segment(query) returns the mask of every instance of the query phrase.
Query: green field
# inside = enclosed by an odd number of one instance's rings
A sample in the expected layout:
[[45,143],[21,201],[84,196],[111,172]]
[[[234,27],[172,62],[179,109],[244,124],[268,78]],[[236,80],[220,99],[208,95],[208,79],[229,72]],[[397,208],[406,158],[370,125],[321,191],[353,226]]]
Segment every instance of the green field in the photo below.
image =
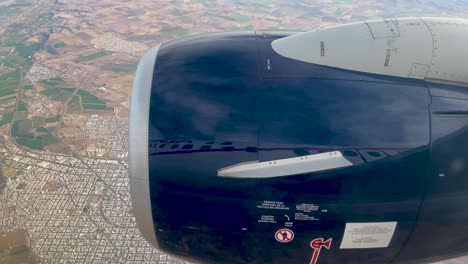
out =
[[1,98],[3,99],[0,99],[0,104],[2,104],[8,102],[12,100],[16,100],[16,94],[14,94],[7,96]]
[[41,44],[39,43],[19,43],[15,45],[16,51],[20,56],[26,58],[33,54],[34,52],[40,48]]
[[250,18],[246,16],[242,15],[238,13],[234,13],[230,16],[233,18],[237,20],[238,21],[242,22],[246,22],[250,21]]
[[44,148],[43,142],[41,137],[38,137],[34,138],[16,138],[16,142],[21,145],[32,149],[40,150],[44,150],[43,146]]
[[27,111],[28,109],[27,105],[21,100],[19,100],[18,103],[17,107],[17,111]]
[[33,86],[31,85],[24,85],[23,88],[25,90],[32,90],[33,88]]
[[25,60],[25,61],[23,65],[24,66],[28,67],[28,68],[32,66],[33,62],[33,59],[32,58],[28,58],[26,59]]
[[55,49],[62,48],[66,46],[68,46],[63,42],[60,42],[53,44],[53,46]]
[[32,125],[32,120],[28,119],[23,119],[25,120],[15,120],[12,125],[11,130],[11,132],[12,136],[16,137],[27,138],[34,138],[34,136],[31,132],[33,126]]
[[84,62],[96,59],[112,54],[112,52],[108,51],[103,51],[99,52],[85,56],[79,58],[79,62]]
[[10,73],[6,74],[0,76],[0,97],[6,96],[8,95],[15,94],[17,90],[19,83],[21,75],[18,71],[15,71]]
[[51,78],[46,80],[40,81],[44,84],[48,86],[58,86],[59,84],[63,84],[65,83],[63,79],[60,77],[53,77],[55,78]]
[[46,118],[45,119],[45,123],[51,123],[58,122],[56,118],[54,117],[48,117]]
[[2,62],[4,65],[5,66],[13,68],[17,67],[20,65],[24,64],[25,60],[26,59],[22,57],[17,55],[11,54],[7,56],[2,61]]
[[57,115],[53,117],[49,117],[45,118],[45,121],[43,122],[47,123],[51,123],[58,122],[60,119],[61,115]]
[[238,26],[232,25],[234,26],[232,26],[227,30],[232,31],[238,31],[242,30],[242,28]]
[[73,93],[76,89],[77,88],[61,88],[62,90],[69,93]]
[[134,61],[126,61],[125,63],[121,64],[113,64],[110,69],[114,72],[117,73],[133,73],[136,69],[138,62]]
[[187,29],[179,28],[181,29],[177,29],[171,32],[170,34],[173,35],[182,36],[190,34],[190,30],[188,29]]
[[218,16],[216,14],[209,12],[205,12],[204,11],[203,16],[211,16],[209,17],[214,16]]
[[16,120],[22,120],[27,119],[28,113],[27,111],[16,111],[15,110],[13,119]]
[[42,94],[51,98],[52,100],[65,102],[69,99],[72,94],[76,89],[77,88],[69,88],[70,85],[64,80],[63,79],[59,77],[55,77],[50,79],[41,81],[44,85],[48,86],[47,90],[41,92]]
[[33,5],[33,3],[17,3],[9,5],[9,7],[28,7]]
[[246,30],[253,30],[254,29],[254,25],[250,24],[245,27],[243,28]]
[[47,129],[41,126],[42,127],[36,128],[36,132],[43,133],[48,133]]
[[0,126],[6,125],[7,124],[11,122],[13,118],[13,114],[15,113],[12,112],[8,112],[10,113],[7,113],[3,115],[3,119],[1,120],[0,121]]
[[335,15],[338,16],[342,16],[343,14],[343,10],[341,8],[337,8],[335,12]]
[[9,6],[3,6],[1,7],[0,8],[0,16],[4,17],[5,16],[19,16],[23,11],[21,9],[17,8],[12,8]]
[[51,98],[52,100],[66,102],[70,97],[75,89],[76,88],[50,88],[46,90],[41,92],[42,94]]
[[70,104],[77,103],[79,102],[79,96],[78,95],[74,95],[70,102]]
[[264,18],[265,20],[274,22],[278,22],[279,23],[283,21],[281,20],[268,18]]
[[1,76],[0,77],[0,81],[10,80],[19,81],[20,77],[21,79],[21,74],[17,71],[13,71],[15,72],[12,72],[5,74]]
[[9,73],[8,73],[0,76],[0,80],[4,81],[8,81],[13,80],[17,82],[18,81],[19,81],[21,76],[19,72],[18,71],[14,71]]
[[[52,144],[58,143],[58,140],[43,127],[42,126],[35,129],[36,132],[42,133],[44,134],[40,136],[36,136],[32,130],[34,121],[29,119],[25,119],[23,120],[17,120],[13,122],[11,129],[12,136],[14,136],[17,143],[26,147],[39,150],[43,150],[44,146]],[[54,120],[58,120],[59,116],[55,116],[57,117],[53,117]]]
[[105,102],[104,102],[95,96],[86,91],[80,89],[77,93],[81,98],[81,101],[84,107],[85,104],[93,104],[104,105],[105,107]]
[[82,104],[82,105],[84,109],[97,110],[102,110],[106,109],[106,105],[98,104]]

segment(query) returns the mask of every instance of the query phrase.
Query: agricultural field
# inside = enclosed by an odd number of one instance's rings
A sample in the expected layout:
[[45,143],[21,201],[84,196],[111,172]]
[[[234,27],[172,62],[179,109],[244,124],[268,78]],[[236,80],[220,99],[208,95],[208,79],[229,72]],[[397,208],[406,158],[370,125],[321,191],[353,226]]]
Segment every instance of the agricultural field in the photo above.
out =
[[17,111],[27,111],[28,109],[27,105],[21,100],[19,100],[18,103],[17,107]]
[[99,52],[85,56],[82,57],[77,61],[82,62],[86,62],[88,61],[97,59],[111,54],[113,53],[109,51],[102,51],[100,52]]
[[[12,125],[11,129],[11,133],[17,143],[23,146],[33,149],[40,150],[44,150],[44,146],[54,144],[59,142],[48,130],[41,126],[34,129],[34,121],[30,119],[26,119],[22,120],[15,120]],[[58,118],[54,116],[54,120],[58,120]]]
[[2,57],[2,63],[3,65],[11,68],[15,68],[25,63],[26,59],[25,58],[15,54],[7,54],[9,55],[5,55],[3,59]]
[[32,122],[32,120],[26,119],[24,120],[15,120],[12,125],[11,129],[11,133],[13,137],[20,138],[34,138]]
[[[51,98],[52,100],[56,101],[60,101],[64,102],[68,101],[68,100],[72,94],[72,92],[71,92],[65,88],[50,88],[40,93],[47,96]],[[73,88],[72,88],[73,90],[75,89]]]
[[108,67],[105,68],[108,68],[113,72],[121,74],[126,74],[133,73],[135,70],[137,66],[138,62],[136,61],[125,61],[124,63],[120,64],[112,64]]
[[106,106],[105,102],[104,102],[95,96],[86,91],[82,90],[77,91],[77,95],[81,97],[81,103],[84,109],[97,109],[97,110],[106,108]]
[[0,97],[2,97],[14,94],[17,92],[17,89],[20,81],[21,75],[18,71],[13,71],[15,72],[8,73],[0,76]]
[[10,123],[13,119],[13,114],[14,114],[13,112],[9,112],[9,113],[4,114],[2,120],[0,120],[0,126],[2,126]]
[[53,43],[53,48],[57,49],[62,48],[68,46],[63,42],[58,42],[54,44]]
[[70,101],[67,108],[67,112],[70,113],[77,113],[81,112],[82,108],[82,106],[80,102],[80,97],[78,95],[74,95],[72,99]]
[[58,122],[60,119],[61,115],[55,115],[57,116],[50,117],[46,117],[44,120],[45,123],[51,123]]
[[36,128],[36,132],[43,133],[48,133],[48,130],[45,128],[41,126],[41,127]]
[[76,88],[71,88],[69,84],[61,78],[60,77],[56,77],[41,81],[42,84],[48,88],[40,93],[48,97],[55,101],[67,102],[69,100]]
[[37,50],[38,50],[41,45],[41,43],[19,43],[15,45],[16,51],[20,57],[27,58],[30,56]]

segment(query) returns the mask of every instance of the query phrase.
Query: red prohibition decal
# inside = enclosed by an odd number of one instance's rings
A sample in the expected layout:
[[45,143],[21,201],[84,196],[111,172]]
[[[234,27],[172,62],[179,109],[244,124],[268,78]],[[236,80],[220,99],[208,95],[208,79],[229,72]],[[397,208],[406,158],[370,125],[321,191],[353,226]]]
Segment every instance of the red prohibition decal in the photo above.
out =
[[285,243],[291,242],[294,238],[294,234],[292,230],[285,228],[278,230],[275,234],[275,238],[278,242]]
[[330,249],[332,241],[332,238],[329,239],[325,241],[324,238],[317,238],[313,240],[312,240],[310,244],[311,248],[314,249],[313,255],[311,260],[310,263],[311,264],[316,264],[318,260],[319,255],[322,247],[326,248],[327,250]]

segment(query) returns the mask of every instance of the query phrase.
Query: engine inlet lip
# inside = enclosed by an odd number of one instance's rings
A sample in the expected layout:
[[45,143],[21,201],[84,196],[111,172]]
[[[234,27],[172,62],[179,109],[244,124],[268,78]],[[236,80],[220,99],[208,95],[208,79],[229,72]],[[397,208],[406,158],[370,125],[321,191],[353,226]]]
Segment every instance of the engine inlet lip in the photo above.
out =
[[159,248],[156,236],[152,214],[149,178],[149,169],[148,152],[150,101],[153,78],[156,59],[160,46],[160,44],[150,50],[143,56],[138,65],[136,72],[131,96],[128,137],[128,164],[130,188],[133,211],[137,225],[143,237],[154,247]]

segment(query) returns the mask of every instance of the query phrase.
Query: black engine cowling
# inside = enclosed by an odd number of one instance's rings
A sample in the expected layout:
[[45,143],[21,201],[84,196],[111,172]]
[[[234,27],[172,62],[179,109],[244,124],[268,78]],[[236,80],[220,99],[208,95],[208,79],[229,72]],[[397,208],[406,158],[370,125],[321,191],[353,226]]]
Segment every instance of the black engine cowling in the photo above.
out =
[[129,163],[131,192],[136,220],[142,234],[152,245],[168,253],[193,262],[214,263],[320,263],[398,263],[435,260],[461,255],[468,251],[467,162],[468,88],[431,83],[425,81],[338,69],[299,61],[281,56],[272,49],[271,41],[292,34],[288,32],[237,32],[212,34],[185,38],[163,44],[149,51],[138,65],[131,105],[129,140]]

